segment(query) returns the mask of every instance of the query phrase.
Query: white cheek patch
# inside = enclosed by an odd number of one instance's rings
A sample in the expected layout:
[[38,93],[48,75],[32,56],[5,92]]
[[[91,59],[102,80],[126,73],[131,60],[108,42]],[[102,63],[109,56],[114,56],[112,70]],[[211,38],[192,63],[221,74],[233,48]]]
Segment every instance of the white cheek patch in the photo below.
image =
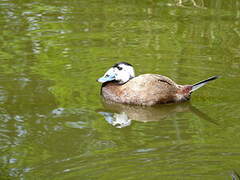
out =
[[116,76],[116,80],[120,82],[120,83],[124,83],[128,81],[130,78],[129,74],[125,72],[121,71],[123,72],[118,72],[118,74]]
[[134,70],[132,66],[125,64],[120,64],[116,66],[114,66],[107,71],[104,75],[103,77],[98,79],[99,82],[104,82],[116,80],[119,84],[121,84],[125,83],[135,76]]
[[123,64],[118,65],[120,66],[114,68],[115,70],[116,78],[115,78],[118,82],[122,84],[125,83],[135,76],[134,70],[133,70],[132,66],[127,65]]
[[119,65],[123,68],[123,72],[124,71],[128,74],[129,74],[130,77],[135,77],[135,73],[133,67],[131,66],[126,65],[122,64],[124,65]]

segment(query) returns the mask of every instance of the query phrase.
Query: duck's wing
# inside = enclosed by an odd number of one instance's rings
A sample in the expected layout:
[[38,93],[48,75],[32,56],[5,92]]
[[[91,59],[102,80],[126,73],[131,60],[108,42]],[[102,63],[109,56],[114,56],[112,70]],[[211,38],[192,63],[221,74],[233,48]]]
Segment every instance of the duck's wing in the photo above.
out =
[[178,85],[174,82],[174,81],[167,77],[162,75],[156,74],[149,74],[154,78],[160,83],[166,84],[170,86],[174,86],[174,87]]
[[162,103],[173,102],[175,97],[178,90],[178,85],[170,79],[164,76],[163,76],[156,74],[144,74],[134,78],[124,85],[122,87],[122,92],[124,92],[124,96],[129,98],[131,102],[135,100],[139,101],[136,103],[140,104],[149,105],[160,103]]
[[157,74],[144,74],[136,77],[129,81],[126,85],[130,87],[136,87],[136,89],[139,88],[145,91],[145,88],[158,88],[156,89],[162,88],[166,88],[168,89],[170,87],[175,88],[179,87],[178,86],[174,81],[169,78],[168,77]]

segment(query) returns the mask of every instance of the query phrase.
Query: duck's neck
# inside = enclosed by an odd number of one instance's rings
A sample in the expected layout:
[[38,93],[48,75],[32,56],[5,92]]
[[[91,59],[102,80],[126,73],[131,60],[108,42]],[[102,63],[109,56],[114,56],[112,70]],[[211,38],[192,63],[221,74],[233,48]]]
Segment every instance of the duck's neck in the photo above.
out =
[[101,95],[106,99],[110,99],[110,100],[118,98],[117,99],[121,96],[121,91],[122,93],[121,89],[122,85],[115,82],[105,82],[107,83],[103,83],[101,89]]

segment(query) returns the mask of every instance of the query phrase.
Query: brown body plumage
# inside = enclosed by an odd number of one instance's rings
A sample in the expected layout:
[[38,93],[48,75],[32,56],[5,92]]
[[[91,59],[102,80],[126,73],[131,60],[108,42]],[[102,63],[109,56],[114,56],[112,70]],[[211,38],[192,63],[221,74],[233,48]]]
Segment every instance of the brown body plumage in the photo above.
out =
[[120,103],[128,104],[143,105],[152,106],[150,105],[158,104],[176,102],[184,101],[189,99],[190,95],[189,91],[184,93],[184,89],[188,89],[186,88],[190,86],[184,86],[178,85],[173,81],[165,76],[154,74],[144,74],[134,78],[130,80],[126,83],[121,85],[115,82],[107,82],[102,85],[101,93],[105,99]]

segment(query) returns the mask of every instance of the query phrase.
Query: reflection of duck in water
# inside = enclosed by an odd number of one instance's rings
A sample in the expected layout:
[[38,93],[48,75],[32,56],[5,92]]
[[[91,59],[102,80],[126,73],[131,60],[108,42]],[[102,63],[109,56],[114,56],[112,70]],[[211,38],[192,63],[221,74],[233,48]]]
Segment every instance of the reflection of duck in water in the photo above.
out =
[[192,92],[203,86],[210,81],[214,80],[218,78],[217,76],[212,77],[206,80],[200,82],[193,85],[179,85],[167,77],[161,75],[155,74],[145,74],[135,77],[134,68],[128,63],[122,62],[116,64],[107,71],[104,76],[98,79],[99,82],[103,83],[101,90],[101,93],[105,99],[113,101],[119,103],[127,104],[144,105],[150,106],[156,104],[168,103],[175,102],[180,102],[184,101],[189,100]]
[[103,115],[106,121],[116,127],[119,128],[125,127],[130,125],[132,120],[141,121],[141,122],[158,121],[165,119],[169,117],[174,116],[178,113],[183,112],[191,112],[199,117],[209,121],[215,124],[216,124],[213,120],[204,113],[199,110],[193,106],[189,103],[175,104],[161,105],[149,107],[147,106],[135,106],[120,104],[114,103],[110,101],[104,101],[103,104],[105,109],[103,110],[98,110],[99,113]]

